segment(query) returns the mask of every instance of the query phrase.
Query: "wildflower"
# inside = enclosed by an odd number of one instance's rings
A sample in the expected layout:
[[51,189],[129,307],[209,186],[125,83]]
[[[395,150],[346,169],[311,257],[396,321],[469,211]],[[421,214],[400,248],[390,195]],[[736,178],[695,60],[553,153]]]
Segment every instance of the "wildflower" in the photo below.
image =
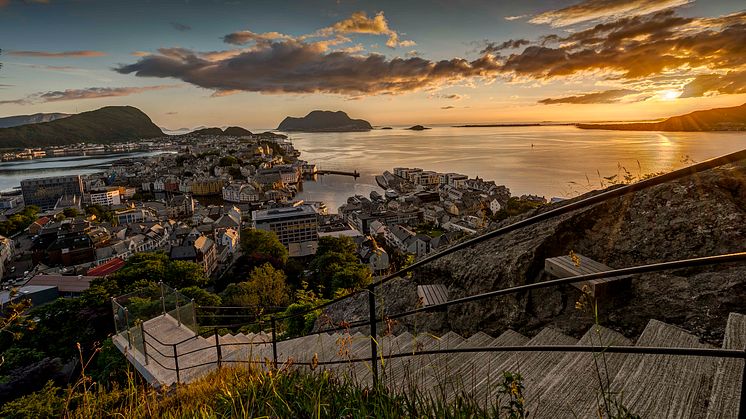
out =
[[318,353],[314,353],[314,357],[313,355],[311,366],[311,370],[315,370],[318,366],[319,362],[318,355]]

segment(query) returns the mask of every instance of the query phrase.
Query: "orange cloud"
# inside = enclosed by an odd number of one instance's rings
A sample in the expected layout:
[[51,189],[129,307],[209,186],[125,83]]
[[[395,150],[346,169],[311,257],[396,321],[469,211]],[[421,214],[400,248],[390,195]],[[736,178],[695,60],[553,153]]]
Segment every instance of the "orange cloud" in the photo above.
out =
[[692,2],[694,0],[585,0],[571,6],[541,13],[531,18],[528,22],[536,24],[547,24],[553,27],[562,27],[584,22],[598,20],[605,20],[622,16],[635,16],[648,14],[675,7],[681,6]]

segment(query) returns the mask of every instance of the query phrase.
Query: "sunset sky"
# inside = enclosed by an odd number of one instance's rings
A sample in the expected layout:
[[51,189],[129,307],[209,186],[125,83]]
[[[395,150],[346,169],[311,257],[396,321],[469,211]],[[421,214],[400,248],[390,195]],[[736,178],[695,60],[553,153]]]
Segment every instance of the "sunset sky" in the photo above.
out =
[[145,111],[159,126],[173,129],[203,125],[238,125],[250,128],[275,128],[285,115],[302,116],[314,109],[345,110],[351,117],[368,119],[373,125],[547,121],[636,120],[658,118],[694,110],[746,104],[746,4],[741,0],[478,1],[474,0],[414,1],[252,1],[236,0],[186,1],[0,0],[0,116],[46,112],[80,112],[110,105],[133,105]]

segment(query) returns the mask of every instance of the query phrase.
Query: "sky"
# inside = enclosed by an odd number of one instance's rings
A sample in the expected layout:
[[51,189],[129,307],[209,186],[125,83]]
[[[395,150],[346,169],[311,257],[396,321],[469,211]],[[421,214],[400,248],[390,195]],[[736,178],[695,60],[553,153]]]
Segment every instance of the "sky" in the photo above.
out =
[[285,116],[302,116],[315,109],[341,110],[377,125],[524,122],[561,121],[649,120],[708,108],[746,104],[746,4],[741,0],[546,0],[502,1],[498,0],[388,1],[338,0],[261,1],[229,0],[186,1],[0,0],[0,116],[49,112],[77,113],[111,105],[138,106],[159,126],[170,129],[236,125],[252,129],[276,127]]

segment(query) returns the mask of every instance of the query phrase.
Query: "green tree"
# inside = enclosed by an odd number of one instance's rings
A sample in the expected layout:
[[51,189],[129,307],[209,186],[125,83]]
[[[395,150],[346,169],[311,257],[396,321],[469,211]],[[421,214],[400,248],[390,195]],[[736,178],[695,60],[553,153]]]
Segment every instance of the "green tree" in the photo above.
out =
[[371,281],[371,273],[368,267],[359,262],[356,251],[357,247],[352,239],[348,237],[322,237],[319,241],[319,247],[316,255],[308,266],[313,272],[310,285],[312,289],[324,288],[324,297],[328,298],[332,296],[340,289],[354,290],[363,287]]
[[192,286],[205,286],[210,280],[205,274],[201,265],[186,261],[172,261],[166,254],[158,252],[151,253],[138,253],[129,258],[124,267],[110,276],[116,281],[120,291],[127,292],[139,288],[137,281],[143,280],[155,283],[161,281],[174,288],[182,288]]
[[224,167],[226,167],[231,166],[239,163],[238,159],[232,156],[224,156],[226,157],[221,157],[219,161],[219,166]]
[[286,278],[283,270],[275,269],[271,264],[267,263],[259,267],[254,268],[251,272],[249,280],[247,281],[229,285],[223,293],[222,298],[224,305],[229,306],[257,307],[259,311],[275,306],[285,306],[289,301],[289,289],[286,283]]
[[275,233],[262,230],[256,230],[248,229],[241,232],[241,244],[243,252],[248,258],[252,266],[259,266],[268,262],[277,268],[284,266],[288,258],[288,252],[284,245],[280,242]]
[[68,218],[74,218],[78,216],[79,215],[79,211],[75,208],[69,207],[71,208],[65,208],[63,211],[64,216]]
[[189,286],[191,287],[186,287],[179,290],[182,294],[191,299],[194,299],[196,304],[203,306],[220,306],[222,303],[220,296],[209,292],[199,287],[195,286]]

